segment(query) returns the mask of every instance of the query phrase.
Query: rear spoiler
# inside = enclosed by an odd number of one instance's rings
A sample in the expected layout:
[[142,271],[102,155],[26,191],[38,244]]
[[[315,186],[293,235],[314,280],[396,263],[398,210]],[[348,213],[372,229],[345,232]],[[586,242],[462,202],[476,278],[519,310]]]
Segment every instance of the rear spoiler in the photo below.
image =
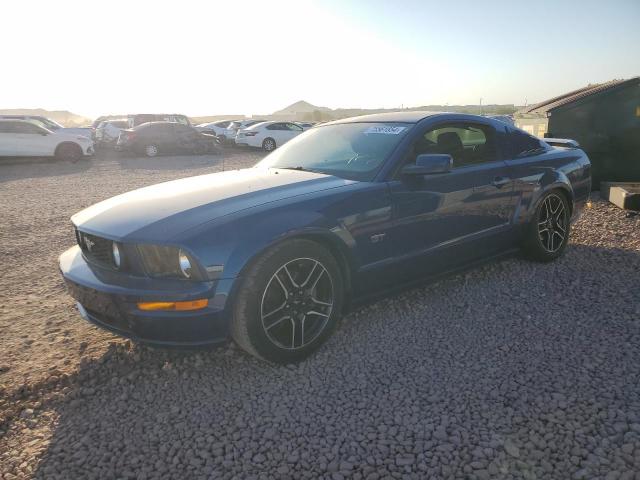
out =
[[578,148],[579,148],[579,144],[577,141],[569,139],[553,138],[544,138],[544,142],[554,147]]

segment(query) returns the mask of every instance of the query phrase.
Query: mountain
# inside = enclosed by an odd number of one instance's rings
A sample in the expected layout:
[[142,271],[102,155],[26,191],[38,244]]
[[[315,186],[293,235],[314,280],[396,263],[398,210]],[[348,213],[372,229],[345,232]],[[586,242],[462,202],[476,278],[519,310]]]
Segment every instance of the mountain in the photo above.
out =
[[512,114],[517,109],[512,105],[430,105],[407,108],[377,109],[345,108],[330,109],[326,107],[316,106],[305,101],[299,101],[281,110],[274,112],[270,117],[274,119],[306,121],[325,121],[345,118],[354,116],[403,110],[408,111],[426,111],[453,112],[477,114]]
[[332,111],[329,108],[316,106],[305,101],[301,100],[290,105],[281,110],[275,112],[271,115],[277,116],[292,115],[308,113],[313,113],[314,111],[327,112]]
[[78,115],[68,111],[50,111],[42,109],[0,109],[0,114],[13,115],[34,115],[46,117],[66,127],[72,127],[85,126],[92,123],[91,119]]

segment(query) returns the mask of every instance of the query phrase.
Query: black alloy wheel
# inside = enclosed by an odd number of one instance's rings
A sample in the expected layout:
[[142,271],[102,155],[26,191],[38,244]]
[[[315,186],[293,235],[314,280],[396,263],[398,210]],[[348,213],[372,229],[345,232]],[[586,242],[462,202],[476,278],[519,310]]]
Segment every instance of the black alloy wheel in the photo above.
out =
[[532,220],[525,231],[524,250],[526,256],[533,260],[544,262],[552,261],[562,255],[567,245],[570,231],[570,208],[566,196],[557,189],[544,195],[539,202]]

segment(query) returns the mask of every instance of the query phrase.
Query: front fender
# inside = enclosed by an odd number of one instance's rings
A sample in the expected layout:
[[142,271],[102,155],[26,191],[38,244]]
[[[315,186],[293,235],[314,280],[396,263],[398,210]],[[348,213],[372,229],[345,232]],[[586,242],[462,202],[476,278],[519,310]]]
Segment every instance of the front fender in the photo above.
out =
[[258,213],[220,225],[213,225],[207,230],[198,233],[197,237],[186,240],[186,245],[195,255],[205,268],[209,267],[222,266],[221,278],[234,278],[239,276],[251,261],[272,246],[284,240],[296,237],[304,237],[316,239],[334,253],[342,256],[341,260],[346,260],[351,270],[353,259],[352,251],[355,245],[355,241],[347,230],[316,211],[305,211],[296,209],[279,212],[271,212],[267,215]]

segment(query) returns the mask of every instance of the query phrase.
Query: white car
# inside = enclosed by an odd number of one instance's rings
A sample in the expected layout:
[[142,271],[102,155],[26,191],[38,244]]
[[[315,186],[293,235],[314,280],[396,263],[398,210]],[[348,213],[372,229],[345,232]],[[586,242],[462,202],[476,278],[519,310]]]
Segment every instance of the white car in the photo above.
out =
[[239,120],[231,122],[225,129],[223,133],[224,138],[219,138],[223,143],[226,141],[233,143],[238,132],[238,131],[259,123],[264,122],[264,120],[257,120],[252,119],[248,120]]
[[53,157],[75,161],[86,155],[93,155],[94,151],[93,141],[89,138],[81,135],[64,133],[56,133],[29,121],[0,119],[0,156],[14,156]]
[[91,127],[64,127],[56,122],[46,117],[37,115],[14,115],[4,114],[0,116],[0,120],[4,119],[11,120],[22,120],[30,122],[45,128],[54,133],[60,133],[81,135],[91,137],[92,131]]
[[128,119],[114,119],[112,120],[106,120],[99,123],[95,132],[95,140],[96,146],[115,146],[116,143],[121,131],[128,128]]
[[208,123],[203,123],[196,126],[195,128],[200,131],[204,133],[211,133],[219,137],[220,141],[224,141],[226,138],[226,130],[230,123],[234,122],[236,120],[224,120]]
[[259,123],[238,131],[235,141],[237,145],[244,145],[254,147],[262,148],[267,151],[272,151],[303,132],[304,130],[301,126],[291,122],[285,122],[268,121]]

